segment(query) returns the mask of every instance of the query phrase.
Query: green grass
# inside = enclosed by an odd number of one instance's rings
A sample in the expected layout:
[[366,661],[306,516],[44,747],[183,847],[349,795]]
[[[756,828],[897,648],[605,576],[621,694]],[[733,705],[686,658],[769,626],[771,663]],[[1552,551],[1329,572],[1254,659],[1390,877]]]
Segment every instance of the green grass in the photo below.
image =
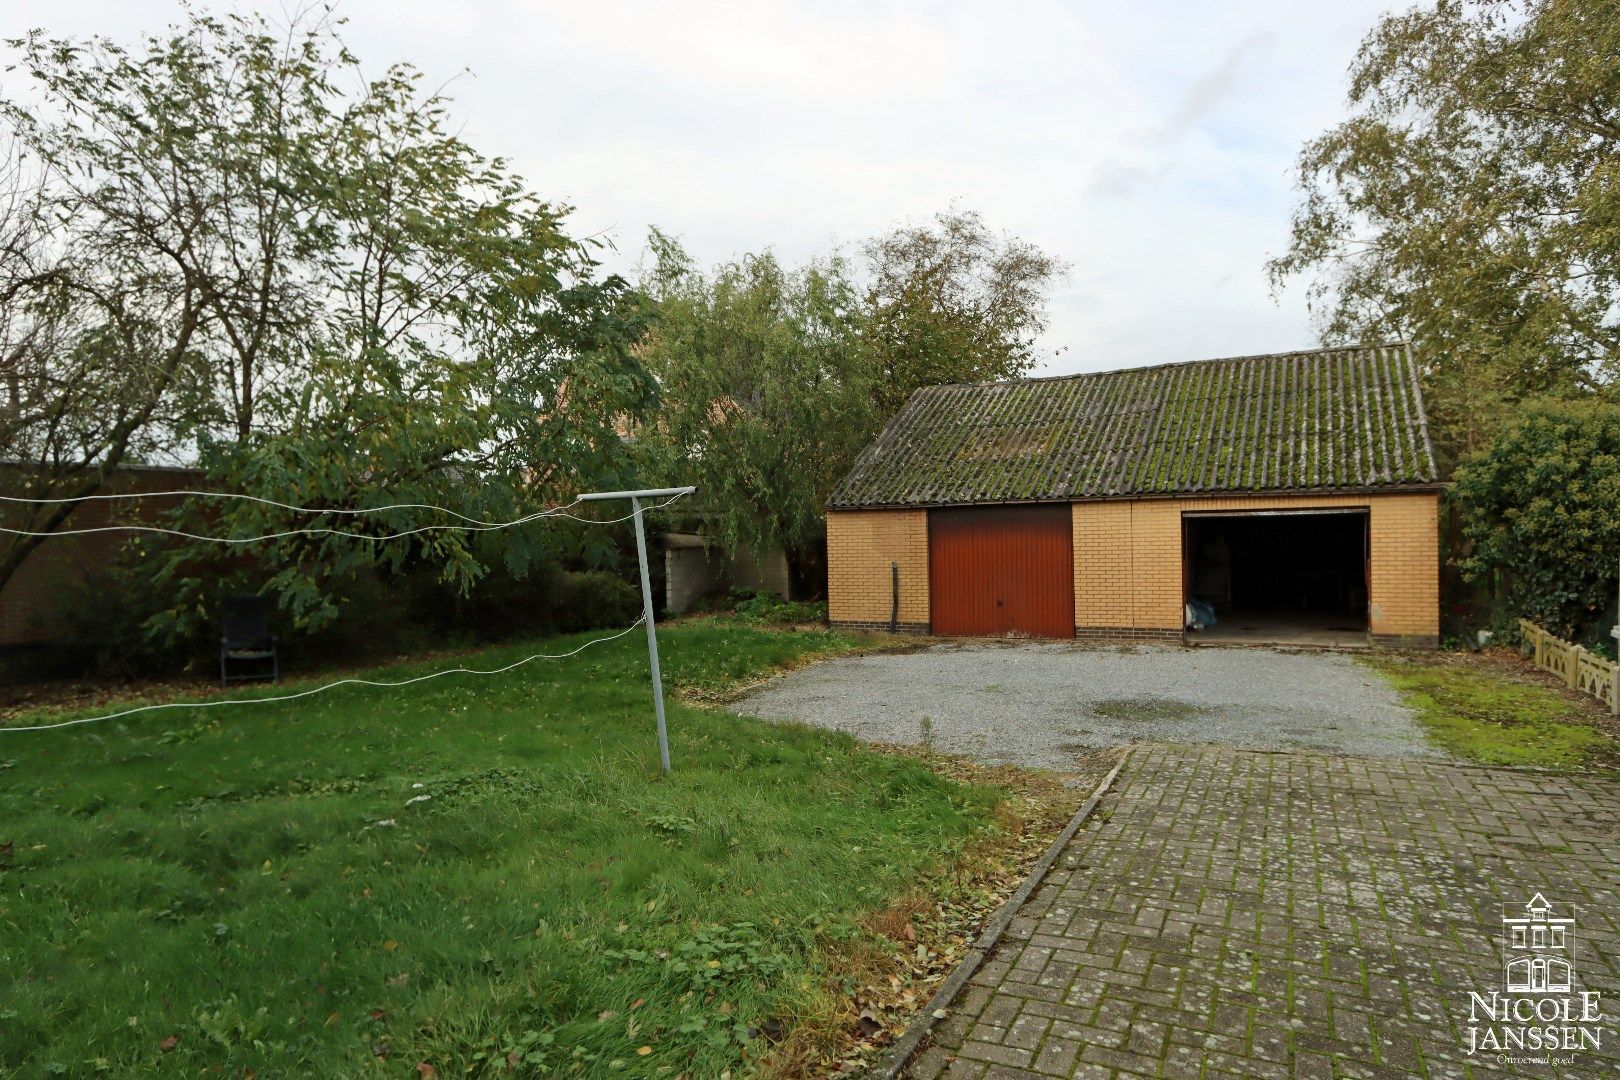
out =
[[[401,691],[347,688],[291,704],[153,714],[56,732],[0,734],[0,951],[0,1075],[225,1075],[412,1076],[425,1061],[442,1077],[501,1071],[514,1060],[523,1075],[715,1076],[757,1060],[769,1047],[759,1031],[791,1030],[825,1004],[832,951],[857,931],[856,919],[907,892],[991,824],[1000,789],[954,783],[913,760],[869,752],[847,736],[755,722],[669,700],[674,775],[658,773],[643,639],[638,633],[558,663],[539,662],[497,678],[450,677]],[[825,632],[775,633],[711,622],[672,626],[660,633],[668,684],[715,689],[817,653],[845,651],[859,642]],[[508,646],[479,655],[491,667],[528,651]],[[546,652],[571,647],[580,637],[545,642]],[[386,669],[393,676],[444,664]]]
[[1568,768],[1605,767],[1618,764],[1616,742],[1590,723],[1581,708],[1550,688],[1510,677],[1485,667],[1460,660],[1421,661],[1379,655],[1362,660],[1394,686],[1414,710],[1435,744],[1461,757],[1484,764]]

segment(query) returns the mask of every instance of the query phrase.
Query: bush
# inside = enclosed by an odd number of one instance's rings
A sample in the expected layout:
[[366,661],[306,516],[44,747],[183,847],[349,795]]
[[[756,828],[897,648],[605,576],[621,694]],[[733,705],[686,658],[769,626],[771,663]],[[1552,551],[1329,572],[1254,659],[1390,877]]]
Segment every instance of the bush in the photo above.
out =
[[[370,568],[330,581],[331,597],[340,611],[336,619],[313,632],[299,630],[285,613],[272,607],[271,629],[279,635],[284,672],[431,649],[501,641],[509,638],[629,626],[642,612],[639,589],[608,570],[572,571],[552,562],[540,562],[520,578],[498,567],[463,594],[441,579],[435,567],[421,563],[395,573]],[[207,588],[204,606],[183,621],[166,621],[174,633],[148,633],[150,621],[164,616],[174,601],[170,589],[154,580],[147,560],[133,544],[111,566],[88,579],[72,601],[65,640],[29,663],[62,676],[150,677],[212,670],[217,661],[218,597],[230,592],[254,592],[268,575],[262,570],[251,572],[242,566],[197,568],[218,584]]]
[[1494,581],[1508,614],[1529,618],[1566,639],[1589,642],[1607,636],[1620,552],[1620,406],[1597,401],[1533,403],[1508,424],[1489,448],[1459,468],[1452,496],[1459,506],[1464,550],[1456,562],[1469,581]]
[[591,629],[624,627],[640,616],[642,607],[639,588],[608,571],[591,570],[582,572],[564,571],[558,575],[552,600],[554,628],[562,633]]
[[734,604],[735,614],[746,621],[757,623],[787,623],[826,622],[826,604],[816,603],[784,601],[775,593],[766,591],[752,592],[733,590],[733,594],[747,592],[747,596]]

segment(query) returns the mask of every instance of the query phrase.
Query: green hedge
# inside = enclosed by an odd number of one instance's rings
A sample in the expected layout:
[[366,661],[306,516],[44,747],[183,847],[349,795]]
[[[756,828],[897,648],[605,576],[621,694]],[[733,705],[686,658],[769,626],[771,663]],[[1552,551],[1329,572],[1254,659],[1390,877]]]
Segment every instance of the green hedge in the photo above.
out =
[[1461,550],[1456,555],[1458,567],[1470,581],[1494,583],[1504,623],[1518,616],[1529,618],[1565,639],[1613,646],[1607,630],[1613,625],[1617,572],[1620,568],[1620,405],[1595,400],[1576,402],[1541,402],[1525,406],[1488,449],[1459,467],[1452,495],[1460,511]]

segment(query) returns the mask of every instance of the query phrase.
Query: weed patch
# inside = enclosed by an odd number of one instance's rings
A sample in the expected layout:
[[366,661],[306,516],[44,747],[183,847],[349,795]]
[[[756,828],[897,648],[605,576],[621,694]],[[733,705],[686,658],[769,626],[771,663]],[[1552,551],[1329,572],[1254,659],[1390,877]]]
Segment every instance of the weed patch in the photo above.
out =
[[1388,681],[1414,711],[1435,744],[1459,756],[1483,764],[1571,768],[1620,767],[1620,743],[1594,723],[1589,710],[1549,687],[1501,669],[1461,658],[1422,659],[1374,655],[1361,660]]
[[1159,698],[1138,698],[1101,701],[1091,707],[1094,714],[1104,718],[1132,722],[1150,723],[1173,722],[1186,722],[1209,714],[1209,710],[1195,705]]

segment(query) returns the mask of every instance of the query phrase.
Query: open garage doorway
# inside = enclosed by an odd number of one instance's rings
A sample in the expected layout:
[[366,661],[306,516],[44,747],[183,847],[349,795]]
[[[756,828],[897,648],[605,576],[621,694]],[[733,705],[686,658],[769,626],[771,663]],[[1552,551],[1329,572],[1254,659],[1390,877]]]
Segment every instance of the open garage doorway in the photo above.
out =
[[1243,642],[1321,645],[1366,645],[1368,638],[1369,520],[1366,509],[1189,513],[1182,515],[1185,606],[1188,642]]

